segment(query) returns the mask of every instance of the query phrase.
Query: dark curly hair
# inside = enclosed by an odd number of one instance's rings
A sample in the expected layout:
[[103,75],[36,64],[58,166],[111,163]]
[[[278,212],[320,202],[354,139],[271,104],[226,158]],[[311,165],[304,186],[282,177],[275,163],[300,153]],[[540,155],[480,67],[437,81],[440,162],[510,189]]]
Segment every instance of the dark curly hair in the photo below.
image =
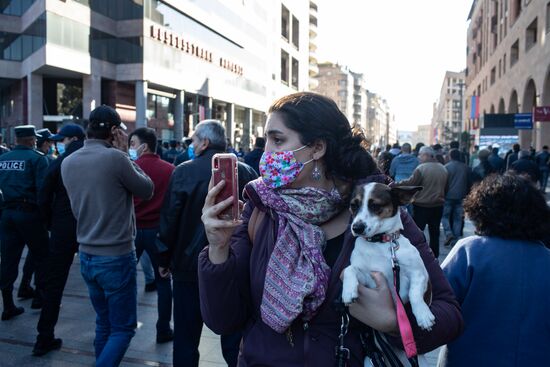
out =
[[300,92],[285,96],[275,101],[269,109],[269,113],[277,113],[282,115],[285,126],[299,134],[302,144],[307,145],[311,144],[317,140],[324,140],[327,146],[324,160],[327,170],[327,175],[345,179],[361,179],[378,172],[375,162],[366,149],[367,141],[362,131],[356,128],[352,130],[349,122],[346,117],[339,109],[333,100],[324,96],[309,92]]
[[464,202],[464,208],[467,215],[474,223],[477,234],[484,236],[492,236],[510,239],[535,240],[536,241],[550,238],[550,209],[543,195],[529,180],[514,173],[507,173],[503,175],[491,175],[487,177],[479,184],[475,186]]

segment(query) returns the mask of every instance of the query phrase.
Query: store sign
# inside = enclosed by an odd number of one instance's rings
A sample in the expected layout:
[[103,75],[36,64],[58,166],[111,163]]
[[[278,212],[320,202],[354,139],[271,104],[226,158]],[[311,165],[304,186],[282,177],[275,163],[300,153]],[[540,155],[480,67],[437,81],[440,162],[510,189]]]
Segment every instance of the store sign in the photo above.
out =
[[155,25],[151,25],[150,30],[150,37],[182,51],[210,63],[215,63],[219,66],[227,70],[240,76],[243,76],[243,67],[223,57],[216,57],[213,52],[202,46],[168,30]]
[[549,122],[550,120],[550,106],[542,106],[540,107],[534,107],[534,121],[545,122]]
[[532,129],[533,127],[532,114],[530,113],[519,113],[514,115],[514,128],[519,129]]

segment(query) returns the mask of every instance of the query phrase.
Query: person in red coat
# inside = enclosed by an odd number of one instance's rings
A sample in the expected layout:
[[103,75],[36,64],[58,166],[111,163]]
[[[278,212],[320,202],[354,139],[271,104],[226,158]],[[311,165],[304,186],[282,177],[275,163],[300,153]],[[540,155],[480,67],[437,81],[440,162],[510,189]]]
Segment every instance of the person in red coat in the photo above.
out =
[[164,278],[160,276],[158,271],[159,263],[158,259],[157,236],[159,229],[160,212],[172,174],[175,168],[172,164],[165,161],[156,153],[157,137],[154,130],[150,128],[139,128],[129,135],[129,154],[131,159],[150,177],[154,184],[154,194],[150,200],[145,200],[134,198],[137,231],[135,241],[137,259],[145,250],[149,256],[153,266],[158,295],[158,320],[156,325],[157,331],[156,342],[161,343],[173,340],[173,331],[170,326],[172,310],[172,291],[170,278]]

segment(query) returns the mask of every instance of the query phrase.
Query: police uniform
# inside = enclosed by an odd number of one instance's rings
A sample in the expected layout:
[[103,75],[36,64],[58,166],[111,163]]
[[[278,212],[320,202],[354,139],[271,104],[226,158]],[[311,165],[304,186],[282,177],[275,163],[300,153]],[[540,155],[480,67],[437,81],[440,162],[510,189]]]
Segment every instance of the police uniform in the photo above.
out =
[[[38,290],[35,300],[39,296],[43,287],[44,270],[43,264],[48,252],[48,234],[37,205],[37,192],[44,179],[48,164],[48,160],[42,153],[24,145],[17,145],[12,151],[0,155],[0,189],[3,194],[2,212],[0,219],[0,250],[2,260],[0,264],[0,285],[4,306],[1,320],[7,320],[23,312],[22,307],[16,307],[13,301],[13,285],[17,277],[19,263],[23,249],[26,243],[33,256],[36,270],[35,281]],[[34,126],[30,125],[15,127],[16,138],[33,137],[37,136]]]

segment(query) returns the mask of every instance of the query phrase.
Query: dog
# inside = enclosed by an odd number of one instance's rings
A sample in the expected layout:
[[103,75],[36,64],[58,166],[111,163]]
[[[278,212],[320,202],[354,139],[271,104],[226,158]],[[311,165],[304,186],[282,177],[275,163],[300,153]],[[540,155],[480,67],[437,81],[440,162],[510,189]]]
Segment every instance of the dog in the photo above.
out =
[[376,284],[370,275],[371,271],[378,271],[384,274],[389,284],[393,287],[394,277],[392,267],[392,246],[398,245],[395,251],[396,257],[400,266],[400,287],[399,294],[404,304],[410,302],[417,323],[423,330],[430,330],[435,322],[435,318],[424,299],[429,277],[418,251],[399,231],[403,229],[399,206],[408,204],[416,193],[423,188],[419,186],[390,187],[379,183],[371,183],[357,187],[352,195],[350,203],[350,210],[353,218],[351,226],[351,230],[356,239],[349,266],[344,269],[343,282],[342,301],[348,305],[358,298],[358,283],[371,288],[376,288]]

